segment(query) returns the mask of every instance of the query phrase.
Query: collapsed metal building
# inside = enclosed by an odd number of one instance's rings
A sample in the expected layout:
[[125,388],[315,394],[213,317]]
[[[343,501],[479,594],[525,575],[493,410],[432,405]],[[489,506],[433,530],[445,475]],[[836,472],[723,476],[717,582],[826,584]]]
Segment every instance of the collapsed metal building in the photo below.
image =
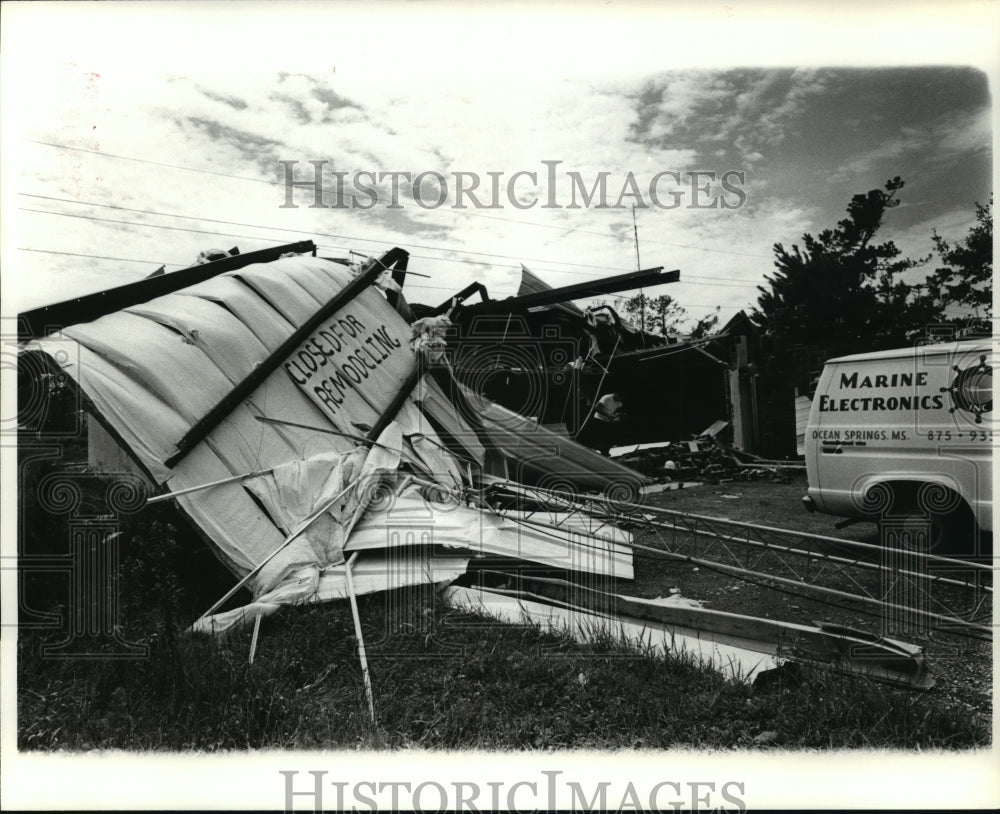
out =
[[[456,375],[471,388],[558,433],[594,447],[693,439],[717,422],[725,422],[724,441],[735,449],[772,458],[794,456],[794,426],[789,408],[791,396],[761,373],[759,328],[741,311],[712,335],[692,341],[650,333],[631,326],[608,304],[580,309],[573,301],[677,282],[681,272],[653,268],[554,289],[522,265],[520,286],[515,296],[493,300],[484,284],[474,283],[435,307],[413,304],[413,314],[419,318],[447,314],[451,324],[446,334]],[[624,420],[612,427],[602,425],[594,409],[610,394],[620,401]],[[762,425],[761,410],[766,410],[770,420]]]
[[[413,585],[437,585],[450,603],[505,619],[527,618],[583,636],[603,625],[666,650],[678,645],[745,680],[790,658],[812,661],[916,686],[930,685],[917,647],[856,632],[717,612],[673,598],[650,600],[620,593],[632,578],[636,536],[667,524],[634,502],[647,478],[577,442],[594,402],[605,391],[579,383],[595,375],[631,394],[649,388],[650,371],[681,371],[683,387],[671,381],[670,397],[680,403],[699,396],[696,407],[671,413],[675,434],[702,428],[710,418],[731,419],[733,367],[701,345],[670,345],[599,323],[566,302],[595,290],[593,285],[548,291],[535,277],[534,290],[499,304],[488,299],[462,310],[454,299],[433,310],[408,305],[402,292],[409,255],[399,247],[358,265],[319,256],[307,241],[243,255],[226,255],[197,266],[24,313],[19,320],[20,354],[71,380],[107,441],[98,447],[135,467],[158,494],[176,504],[238,581],[193,624],[194,630],[219,632],[259,620],[287,604],[336,600]],[[557,398],[528,410],[514,381],[555,388],[563,374],[562,401],[580,404],[575,422],[568,422]],[[661,268],[596,284],[605,290],[665,280]],[[511,355],[511,326],[521,319],[531,356]],[[475,321],[498,315],[506,327],[498,338]],[[553,326],[551,308],[565,317],[566,336],[544,333]],[[232,599],[245,587],[251,599],[236,608]],[[585,370],[586,358],[602,369],[600,373]]]

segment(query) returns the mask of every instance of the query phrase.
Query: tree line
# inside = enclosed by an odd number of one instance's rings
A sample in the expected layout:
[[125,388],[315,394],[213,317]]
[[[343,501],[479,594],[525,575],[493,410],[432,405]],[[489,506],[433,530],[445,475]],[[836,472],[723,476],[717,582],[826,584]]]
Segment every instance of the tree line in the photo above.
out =
[[[992,194],[987,204],[976,203],[976,221],[963,240],[952,243],[933,230],[933,252],[918,259],[905,258],[893,241],[878,239],[888,213],[899,204],[904,183],[898,176],[887,181],[884,187],[853,196],[847,208],[847,217],[816,235],[805,233],[798,245],[774,244],[775,269],[758,288],[757,304],[750,314],[762,330],[762,344],[770,373],[801,381],[818,362],[841,355],[905,346],[923,338],[991,334],[993,253],[992,248]],[[650,332],[677,336],[686,317],[685,309],[669,294],[651,298],[641,293],[624,301],[623,310],[635,324]],[[705,336],[718,325],[717,311],[696,322],[691,338]],[[935,267],[917,283],[909,272],[933,263]],[[963,316],[949,316],[948,306],[957,306],[968,312]]]

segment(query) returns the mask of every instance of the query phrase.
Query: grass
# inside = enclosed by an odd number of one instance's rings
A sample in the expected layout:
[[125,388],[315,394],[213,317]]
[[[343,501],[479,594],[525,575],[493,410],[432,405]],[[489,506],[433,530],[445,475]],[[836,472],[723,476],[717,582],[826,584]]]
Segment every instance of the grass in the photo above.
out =
[[[989,744],[989,731],[969,724],[962,708],[941,703],[931,694],[912,693],[863,679],[800,668],[759,689],[736,683],[683,657],[630,654],[608,642],[585,646],[556,635],[486,621],[412,594],[366,597],[361,605],[376,702],[377,726],[369,720],[347,603],[287,608],[264,622],[255,662],[248,664],[249,630],[219,640],[177,632],[179,625],[162,621],[142,640],[149,644],[149,657],[128,661],[42,658],[38,647],[53,635],[33,631],[19,638],[19,747],[23,749],[234,750],[269,748],[426,748],[437,749],[688,748],[975,747]],[[401,615],[422,623],[400,623]]]

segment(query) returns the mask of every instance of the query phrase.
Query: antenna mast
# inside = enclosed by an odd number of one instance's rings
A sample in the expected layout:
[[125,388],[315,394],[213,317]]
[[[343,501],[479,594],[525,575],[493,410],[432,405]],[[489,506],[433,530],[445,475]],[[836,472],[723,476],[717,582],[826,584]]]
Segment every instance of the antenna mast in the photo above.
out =
[[637,264],[637,270],[641,270],[641,265],[639,251],[639,247],[637,230],[635,210],[635,204],[632,207],[634,233],[636,254]]
[[[635,210],[635,205],[633,204],[632,208],[635,245],[637,265],[637,270],[641,271],[641,264],[639,252],[639,248]],[[644,290],[640,288],[640,317],[641,331],[645,331],[645,304]]]

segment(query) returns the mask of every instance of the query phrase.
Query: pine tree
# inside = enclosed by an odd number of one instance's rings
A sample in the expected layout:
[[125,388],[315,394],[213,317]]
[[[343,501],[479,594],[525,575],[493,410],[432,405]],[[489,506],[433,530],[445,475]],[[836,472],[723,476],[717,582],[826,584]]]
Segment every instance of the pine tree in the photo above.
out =
[[900,274],[921,262],[905,259],[893,241],[877,242],[876,238],[887,213],[899,204],[897,195],[905,183],[898,176],[886,182],[885,187],[854,196],[847,209],[848,217],[818,235],[803,234],[801,250],[797,244],[788,250],[780,243],[774,245],[776,271],[768,279],[768,286],[759,286],[758,304],[753,316],[763,327],[772,371],[802,380],[821,360],[835,356],[902,346],[924,332],[928,323],[940,320],[943,306],[937,299],[898,279]]
[[945,305],[952,304],[968,306],[974,310],[975,316],[990,319],[992,311],[992,285],[993,263],[992,211],[993,195],[985,206],[976,201],[976,224],[971,227],[965,240],[952,246],[934,230],[933,237],[935,248],[944,265],[936,270],[927,280],[930,295],[939,298]]

